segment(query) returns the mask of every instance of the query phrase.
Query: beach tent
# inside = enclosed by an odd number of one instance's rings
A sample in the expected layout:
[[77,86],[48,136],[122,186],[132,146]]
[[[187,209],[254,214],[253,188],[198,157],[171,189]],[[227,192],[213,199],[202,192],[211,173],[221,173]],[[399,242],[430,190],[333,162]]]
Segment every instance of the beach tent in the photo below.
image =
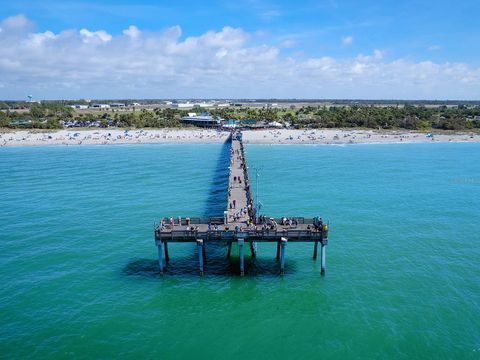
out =
[[282,126],[284,125],[278,122],[275,121],[273,122],[268,123],[268,126],[280,128],[284,127]]

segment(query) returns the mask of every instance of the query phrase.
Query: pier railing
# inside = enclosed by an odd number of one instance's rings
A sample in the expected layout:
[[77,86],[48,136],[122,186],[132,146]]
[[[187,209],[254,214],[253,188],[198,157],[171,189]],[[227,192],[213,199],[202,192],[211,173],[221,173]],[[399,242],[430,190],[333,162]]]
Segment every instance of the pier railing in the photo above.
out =
[[161,231],[158,228],[155,232],[156,240],[162,241],[181,242],[195,242],[199,239],[210,241],[230,241],[243,238],[247,241],[265,242],[278,241],[282,238],[287,238],[291,241],[322,241],[326,241],[326,235],[322,230],[317,231],[301,229],[302,230],[292,229],[266,230],[209,230],[205,231],[191,230],[181,230]]
[[[173,218],[173,222],[174,226],[179,226],[177,225],[186,226],[193,225],[206,224],[219,225],[224,223],[224,216],[216,216],[214,217],[189,217]],[[171,226],[171,220],[170,222],[171,217],[164,217],[165,226]],[[155,229],[159,228],[162,224],[162,220],[159,221],[161,222],[153,224]]]
[[[206,224],[219,225],[224,224],[224,216],[215,216],[213,217],[199,217],[173,218],[174,226],[188,226],[193,225]],[[313,225],[318,223],[318,218],[292,217],[284,217],[287,219],[295,222],[299,224]],[[266,224],[271,224],[273,219],[277,224],[281,224],[283,218],[266,217]],[[165,225],[168,229],[171,226],[170,217],[164,217]],[[160,222],[154,224],[154,228],[156,229],[161,227],[161,219]]]

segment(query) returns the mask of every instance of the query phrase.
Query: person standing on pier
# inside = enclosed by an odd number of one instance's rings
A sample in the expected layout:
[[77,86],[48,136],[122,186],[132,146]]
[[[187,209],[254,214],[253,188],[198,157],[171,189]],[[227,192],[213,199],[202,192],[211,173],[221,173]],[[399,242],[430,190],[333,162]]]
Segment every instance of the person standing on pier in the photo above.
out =
[[236,206],[236,201],[237,200],[233,199],[233,207],[235,210]]

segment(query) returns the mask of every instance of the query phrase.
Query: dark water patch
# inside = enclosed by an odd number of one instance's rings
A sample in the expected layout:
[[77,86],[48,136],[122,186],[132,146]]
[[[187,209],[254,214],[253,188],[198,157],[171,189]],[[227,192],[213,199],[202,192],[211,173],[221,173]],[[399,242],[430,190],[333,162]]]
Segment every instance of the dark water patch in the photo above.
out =
[[[229,260],[226,256],[226,246],[218,244],[209,244],[206,250],[206,260],[204,263],[204,270],[205,276],[216,276],[221,277],[240,276],[239,258],[233,255]],[[164,271],[164,275],[169,276],[199,276],[199,269],[198,254],[195,250],[191,255],[176,257],[170,256],[170,261],[167,265]],[[249,255],[244,257],[244,262],[245,276],[253,276],[257,277],[268,276],[275,277],[280,275],[280,262],[272,258],[253,258]],[[133,259],[123,268],[122,273],[127,276],[137,276],[150,278],[160,276],[159,264],[157,259],[142,259]],[[285,266],[285,275],[296,273],[296,262],[293,260],[287,260]]]
[[231,141],[227,141],[222,144],[222,147],[220,153],[216,161],[215,169],[213,175],[209,188],[205,190],[209,193],[205,206],[204,213],[205,217],[222,215],[227,205],[227,194],[229,171],[229,164],[231,144]]
[[136,259],[132,260],[123,268],[122,273],[128,276],[137,276],[152,277],[160,275],[159,266],[157,260],[150,259],[146,259],[142,258],[143,259]]

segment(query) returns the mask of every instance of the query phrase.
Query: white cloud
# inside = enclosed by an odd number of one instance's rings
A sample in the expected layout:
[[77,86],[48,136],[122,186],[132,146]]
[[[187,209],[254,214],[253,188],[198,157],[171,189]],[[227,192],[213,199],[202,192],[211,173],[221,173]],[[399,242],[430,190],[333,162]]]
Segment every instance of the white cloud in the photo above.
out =
[[371,55],[367,55],[359,54],[356,58],[357,61],[362,62],[369,62],[378,61],[383,59],[386,53],[386,51],[375,49]]
[[386,60],[384,51],[376,49],[370,54],[341,59],[325,56],[305,58],[305,54],[283,56],[280,47],[266,44],[252,45],[248,40],[258,41],[258,37],[239,28],[225,27],[223,29],[181,39],[181,28],[176,26],[157,32],[142,32],[132,25],[119,35],[112,35],[103,30],[67,30],[56,33],[49,31],[32,33],[28,19],[15,17],[1,23],[0,48],[5,50],[0,58],[0,78],[5,86],[0,89],[0,98],[24,98],[26,93],[33,93],[40,98],[118,98],[221,97],[227,98],[244,97],[373,98],[478,98],[480,94],[480,69],[461,63],[437,63],[430,61],[416,62],[404,59]]
[[6,28],[7,30],[12,29],[24,29],[30,27],[32,24],[24,15],[20,14],[20,15],[13,16],[5,18],[2,22],[2,26]]
[[112,35],[108,34],[107,32],[103,30],[95,31],[90,31],[84,28],[80,30],[80,34],[84,43],[94,42],[108,42],[112,40]]
[[345,36],[341,38],[342,45],[347,46],[352,44],[354,40],[352,36]]
[[52,32],[51,31],[47,31],[43,33],[34,33],[29,35],[29,37],[33,44],[37,45],[38,46],[42,45],[43,42],[50,39],[55,39],[56,35]]
[[134,25],[130,25],[128,29],[123,30],[123,34],[133,39],[135,39],[139,37],[141,33],[139,29],[135,26]]

